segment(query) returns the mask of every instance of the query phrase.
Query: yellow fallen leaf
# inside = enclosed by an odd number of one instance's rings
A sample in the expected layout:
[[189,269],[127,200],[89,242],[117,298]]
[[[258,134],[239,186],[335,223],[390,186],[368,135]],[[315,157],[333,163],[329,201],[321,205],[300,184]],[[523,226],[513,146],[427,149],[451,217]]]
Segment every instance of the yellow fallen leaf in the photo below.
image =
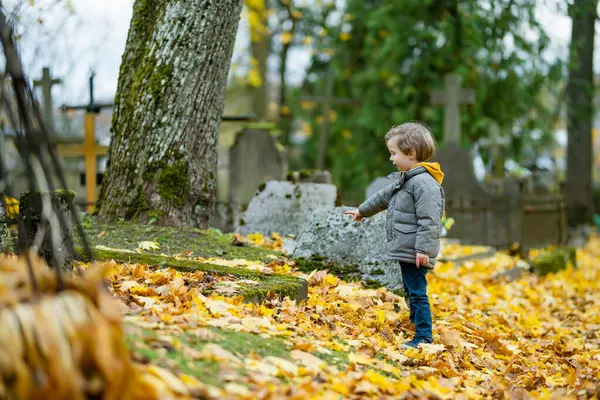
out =
[[163,368],[154,365],[148,366],[148,372],[149,372],[159,378],[168,386],[170,390],[178,394],[184,395],[188,394],[188,390],[184,383],[171,372]]
[[322,367],[326,365],[325,361],[307,352],[300,350],[292,350],[290,354],[291,358],[297,361],[305,367],[310,370],[314,372],[318,372]]
[[201,357],[218,361],[225,361],[236,365],[238,364],[242,364],[241,360],[232,353],[226,350],[219,345],[214,343],[209,343],[203,347],[200,353]]
[[231,382],[224,385],[224,387],[225,391],[229,394],[240,396],[249,396],[251,393],[247,386],[237,383]]
[[349,353],[348,358],[349,362],[357,364],[366,365],[371,365],[374,361],[373,359],[363,354],[359,353]]
[[160,249],[160,245],[156,242],[152,241],[143,241],[138,243],[138,248],[145,251],[153,250],[157,250]]
[[288,360],[281,358],[272,356],[264,357],[264,361],[273,364],[287,375],[298,376],[298,366],[292,362]]

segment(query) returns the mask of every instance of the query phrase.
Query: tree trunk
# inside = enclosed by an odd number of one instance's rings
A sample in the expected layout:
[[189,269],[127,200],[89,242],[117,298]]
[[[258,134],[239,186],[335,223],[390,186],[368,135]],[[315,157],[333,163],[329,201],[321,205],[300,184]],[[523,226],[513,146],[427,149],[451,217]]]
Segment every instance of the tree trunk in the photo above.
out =
[[596,8],[598,0],[577,0],[570,7],[570,14],[572,18],[572,35],[570,48],[569,77],[566,93],[568,142],[567,157],[567,169],[565,187],[565,200],[567,211],[567,223],[569,227],[574,227],[591,222],[593,210],[592,177],[592,138],[594,85],[593,74],[594,29],[596,15]]
[[134,219],[143,222],[153,218],[163,225],[208,227],[215,203],[218,138],[224,104],[224,94],[243,0],[196,1],[192,0],[136,0],[124,55],[120,71],[112,125],[112,138],[108,158],[107,169],[99,200],[99,217],[109,220]]

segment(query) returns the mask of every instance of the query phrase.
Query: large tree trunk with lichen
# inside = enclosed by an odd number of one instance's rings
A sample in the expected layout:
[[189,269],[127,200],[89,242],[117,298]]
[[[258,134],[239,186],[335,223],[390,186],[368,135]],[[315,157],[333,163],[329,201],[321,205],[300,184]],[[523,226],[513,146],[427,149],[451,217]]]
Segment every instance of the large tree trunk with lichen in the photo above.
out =
[[208,227],[215,203],[218,136],[224,104],[224,94],[243,0],[204,1],[200,0],[136,0],[124,55],[120,71],[112,125],[112,138],[108,158],[107,169],[99,199],[98,212],[100,217],[110,221],[121,218],[137,220],[143,222],[153,218],[163,225]]
[[565,187],[565,199],[567,215],[567,223],[569,227],[577,227],[591,222],[593,211],[592,170],[593,156],[592,133],[594,110],[594,81],[593,64],[594,42],[597,0],[578,0],[569,6],[569,12],[572,18],[572,35],[570,48],[569,75],[568,85],[566,91],[568,141],[567,158],[567,169]]

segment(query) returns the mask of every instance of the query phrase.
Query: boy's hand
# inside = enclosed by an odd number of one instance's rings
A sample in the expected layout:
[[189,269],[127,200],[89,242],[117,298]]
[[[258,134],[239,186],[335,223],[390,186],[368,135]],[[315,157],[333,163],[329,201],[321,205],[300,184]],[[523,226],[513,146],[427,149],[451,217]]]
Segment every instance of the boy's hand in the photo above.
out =
[[361,215],[358,210],[352,210],[350,211],[345,211],[344,214],[352,215],[352,220],[356,222],[359,222],[365,217]]
[[420,266],[424,266],[429,264],[429,256],[425,254],[419,253],[417,253],[416,256],[416,265],[418,269]]

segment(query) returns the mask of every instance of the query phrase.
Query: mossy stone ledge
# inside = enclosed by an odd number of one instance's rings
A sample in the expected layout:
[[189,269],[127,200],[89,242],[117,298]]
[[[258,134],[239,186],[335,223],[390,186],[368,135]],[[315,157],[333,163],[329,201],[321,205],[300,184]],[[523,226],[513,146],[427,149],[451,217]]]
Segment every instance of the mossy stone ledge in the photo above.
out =
[[[128,250],[124,250],[104,248],[93,248],[94,260],[114,260],[118,262],[144,264],[151,266],[176,269],[183,272],[204,271],[218,275],[230,275],[244,279],[249,279],[259,282],[258,285],[241,283],[239,294],[243,296],[246,302],[260,303],[270,296],[275,295],[281,298],[288,297],[293,300],[305,300],[308,295],[308,282],[304,279],[292,276],[276,274],[268,275],[241,267],[231,267],[218,265],[191,260],[177,259],[167,256],[139,253]],[[77,253],[81,259],[86,259],[82,248],[77,248]]]

